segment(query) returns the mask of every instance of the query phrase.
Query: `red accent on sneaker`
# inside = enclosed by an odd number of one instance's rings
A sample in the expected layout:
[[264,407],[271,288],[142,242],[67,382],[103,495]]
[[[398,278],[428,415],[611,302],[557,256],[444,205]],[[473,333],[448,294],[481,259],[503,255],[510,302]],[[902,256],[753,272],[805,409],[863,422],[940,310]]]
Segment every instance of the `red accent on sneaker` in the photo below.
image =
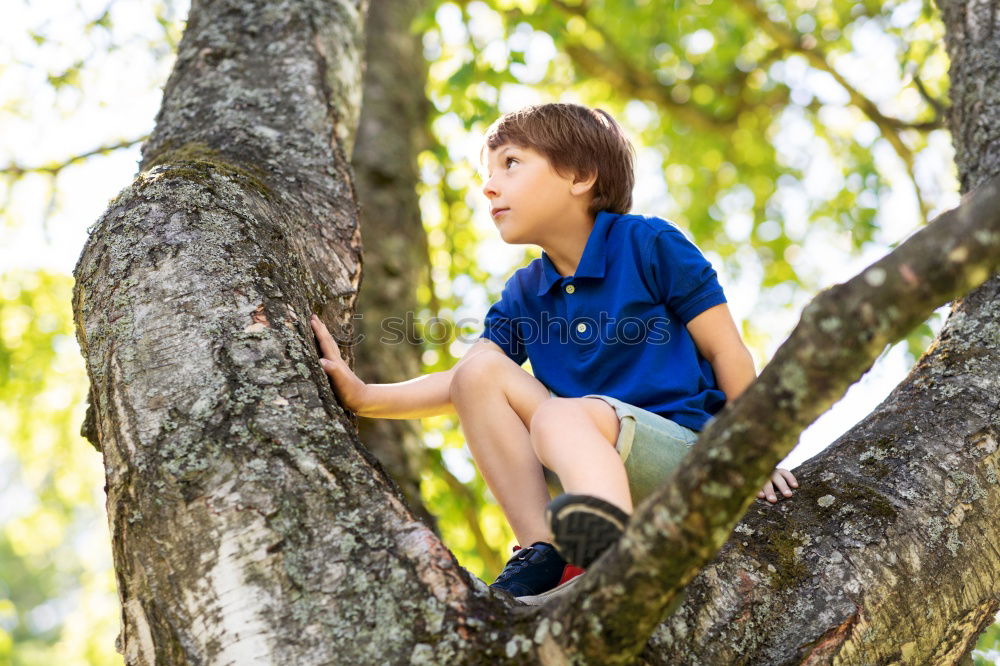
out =
[[558,584],[558,586],[585,572],[585,569],[569,564],[567,564],[564,568],[563,574]]

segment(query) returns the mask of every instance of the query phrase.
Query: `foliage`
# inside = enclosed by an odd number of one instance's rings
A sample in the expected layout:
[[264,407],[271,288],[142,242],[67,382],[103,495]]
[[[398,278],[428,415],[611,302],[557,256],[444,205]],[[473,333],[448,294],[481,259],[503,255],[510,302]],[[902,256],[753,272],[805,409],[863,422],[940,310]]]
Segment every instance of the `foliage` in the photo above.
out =
[[102,507],[103,471],[99,455],[78,433],[82,422],[88,382],[75,338],[70,304],[72,279],[42,271],[8,273],[0,276],[0,468],[4,482],[0,526],[0,662],[18,666],[60,664],[109,664],[122,662],[113,649],[118,613],[110,555],[110,540]]
[[1000,663],[1000,622],[987,628],[979,637],[975,649],[972,654],[975,666],[985,666]]

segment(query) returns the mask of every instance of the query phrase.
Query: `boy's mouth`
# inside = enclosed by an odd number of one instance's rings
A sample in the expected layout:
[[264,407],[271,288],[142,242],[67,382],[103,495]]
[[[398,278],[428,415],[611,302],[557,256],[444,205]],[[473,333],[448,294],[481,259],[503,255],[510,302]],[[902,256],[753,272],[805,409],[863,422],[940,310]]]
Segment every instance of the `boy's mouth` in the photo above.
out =
[[500,214],[509,210],[508,208],[497,208],[499,209],[494,209],[492,212],[492,217],[495,218],[499,216]]

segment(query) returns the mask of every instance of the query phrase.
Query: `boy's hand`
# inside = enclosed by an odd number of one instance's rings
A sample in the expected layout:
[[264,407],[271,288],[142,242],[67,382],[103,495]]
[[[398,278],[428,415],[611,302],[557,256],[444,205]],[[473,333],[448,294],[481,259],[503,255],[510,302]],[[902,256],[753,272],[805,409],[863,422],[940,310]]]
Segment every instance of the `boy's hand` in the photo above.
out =
[[766,494],[768,502],[777,503],[777,498],[775,494],[775,488],[779,489],[786,497],[791,496],[792,490],[788,487],[798,488],[798,482],[790,471],[782,468],[776,468],[772,474],[771,478],[758,493],[757,498],[764,498]]
[[364,405],[367,386],[350,368],[345,360],[341,356],[338,345],[322,321],[314,314],[310,319],[313,331],[319,343],[322,354],[320,363],[326,373],[333,379],[334,391],[342,405],[355,413],[359,412]]

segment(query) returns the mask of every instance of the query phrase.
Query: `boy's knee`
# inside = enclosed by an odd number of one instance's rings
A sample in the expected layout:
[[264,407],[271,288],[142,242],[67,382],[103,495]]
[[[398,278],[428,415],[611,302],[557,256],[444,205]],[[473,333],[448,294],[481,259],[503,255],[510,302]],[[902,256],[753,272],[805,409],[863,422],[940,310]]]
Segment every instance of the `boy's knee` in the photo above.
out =
[[492,350],[484,350],[467,359],[463,360],[456,369],[449,386],[450,397],[453,401],[458,393],[471,390],[488,382],[495,384],[505,362],[514,363],[503,354]]
[[538,406],[532,415],[529,427],[529,432],[532,436],[532,441],[545,437],[550,433],[558,434],[566,420],[572,418],[571,412],[574,408],[570,403],[571,399],[554,397],[547,399]]
[[550,464],[555,448],[564,445],[562,438],[565,428],[565,423],[573,418],[571,399],[555,397],[546,400],[540,404],[533,414],[529,426],[529,435],[531,444],[536,456],[543,465]]

